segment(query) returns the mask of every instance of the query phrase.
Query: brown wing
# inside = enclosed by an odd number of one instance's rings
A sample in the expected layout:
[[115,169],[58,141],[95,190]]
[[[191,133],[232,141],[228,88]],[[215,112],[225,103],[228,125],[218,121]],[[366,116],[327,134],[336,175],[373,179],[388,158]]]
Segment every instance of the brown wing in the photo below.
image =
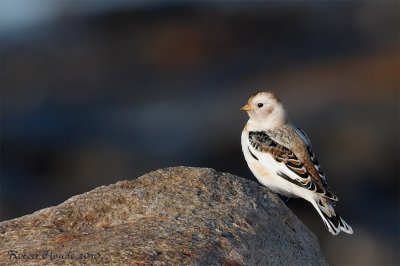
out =
[[[293,179],[283,172],[278,172],[277,174],[289,181],[304,188],[323,194],[326,197],[337,202],[337,197],[330,192],[327,186],[324,178],[320,178],[319,171],[323,174],[314,156],[308,156],[310,159],[305,158],[299,159],[294,152],[293,152],[285,146],[275,141],[264,131],[249,132],[249,143],[256,151],[270,153],[277,162],[282,163],[291,171],[296,174],[297,178]],[[311,160],[315,160],[316,164]],[[313,154],[310,148],[311,155]]]
[[311,166],[318,172],[316,173],[315,174],[315,170],[313,174],[316,178],[319,176],[321,180],[322,185],[327,189],[329,189],[326,179],[326,178],[318,161],[312,149],[311,143],[307,135],[303,130],[298,127],[294,126],[294,128],[298,134],[304,141],[304,146],[307,151],[307,155],[309,155],[305,158],[309,158],[311,160],[312,164]]

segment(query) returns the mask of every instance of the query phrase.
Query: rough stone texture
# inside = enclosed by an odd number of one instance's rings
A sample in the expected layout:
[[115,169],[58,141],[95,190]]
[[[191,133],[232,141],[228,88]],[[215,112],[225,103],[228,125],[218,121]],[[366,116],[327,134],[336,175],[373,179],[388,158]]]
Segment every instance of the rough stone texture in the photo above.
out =
[[0,223],[0,265],[16,263],[26,265],[95,264],[168,265],[327,265],[326,260],[322,254],[316,238],[281,201],[276,195],[254,182],[230,174],[217,172],[212,169],[181,167],[176,167],[154,171],[132,181],[122,181],[112,185],[99,187],[91,191],[71,198],[58,206],[47,208],[23,217]]

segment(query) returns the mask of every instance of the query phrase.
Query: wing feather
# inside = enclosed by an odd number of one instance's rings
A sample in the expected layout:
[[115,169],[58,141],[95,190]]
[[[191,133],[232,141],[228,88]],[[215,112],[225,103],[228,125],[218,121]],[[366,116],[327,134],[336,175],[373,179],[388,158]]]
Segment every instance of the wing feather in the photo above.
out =
[[[249,144],[257,151],[271,154],[274,159],[279,163],[283,163],[288,170],[289,170],[296,175],[288,175],[279,170],[277,174],[288,181],[293,183],[299,186],[318,193],[324,194],[324,196],[334,201],[337,201],[337,197],[330,192],[324,175],[313,152],[312,152],[308,137],[304,133],[301,129],[298,133],[305,143],[307,147],[308,156],[311,161],[307,164],[304,159],[303,162],[298,156],[285,145],[280,144],[272,138],[264,131],[253,131],[249,132]],[[318,175],[317,179],[313,174]]]

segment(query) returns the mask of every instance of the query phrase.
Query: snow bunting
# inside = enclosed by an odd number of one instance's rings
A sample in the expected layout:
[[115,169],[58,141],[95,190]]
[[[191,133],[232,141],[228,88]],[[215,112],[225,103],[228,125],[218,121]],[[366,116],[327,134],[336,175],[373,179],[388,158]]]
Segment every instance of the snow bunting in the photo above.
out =
[[246,112],[250,117],[242,132],[241,139],[242,151],[250,169],[261,184],[284,196],[291,197],[300,197],[310,202],[322,218],[327,228],[334,236],[341,231],[352,234],[354,230],[335,212],[334,207],[338,199],[330,190],[323,172],[311,148],[310,141],[304,131],[289,123],[286,111],[280,100],[272,92],[258,92],[252,96],[241,110]]

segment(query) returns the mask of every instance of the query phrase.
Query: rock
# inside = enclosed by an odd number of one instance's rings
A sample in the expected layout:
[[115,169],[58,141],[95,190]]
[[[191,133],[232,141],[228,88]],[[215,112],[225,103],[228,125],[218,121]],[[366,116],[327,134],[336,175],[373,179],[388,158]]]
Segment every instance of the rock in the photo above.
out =
[[91,191],[71,198],[57,206],[44,209],[16,219],[0,223],[0,264],[20,263],[25,265],[86,264],[149,265],[308,265],[327,265],[316,238],[281,201],[276,195],[257,183],[230,174],[217,172],[212,169],[181,167],[174,167],[151,172],[135,180],[118,182],[112,185],[99,187]]

